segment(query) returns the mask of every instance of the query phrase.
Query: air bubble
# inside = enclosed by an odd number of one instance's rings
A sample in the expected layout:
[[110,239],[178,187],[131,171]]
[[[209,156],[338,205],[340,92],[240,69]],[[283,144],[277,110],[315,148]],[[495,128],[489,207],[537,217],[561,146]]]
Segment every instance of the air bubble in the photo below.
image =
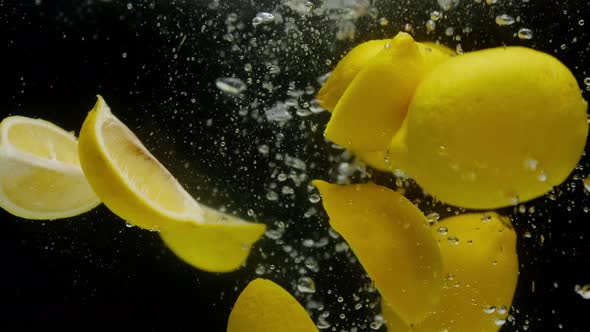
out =
[[238,96],[247,90],[247,85],[240,79],[232,77],[226,77],[224,78],[218,78],[215,82],[216,87],[223,92],[230,95]]
[[518,38],[522,40],[529,40],[533,38],[533,31],[527,28],[521,28],[518,32]]
[[297,282],[297,290],[302,293],[311,294],[315,293],[316,292],[316,288],[315,283],[313,279],[309,277],[300,277]]
[[515,19],[511,16],[506,14],[504,14],[496,16],[495,21],[498,26],[507,26],[511,25],[515,23]]

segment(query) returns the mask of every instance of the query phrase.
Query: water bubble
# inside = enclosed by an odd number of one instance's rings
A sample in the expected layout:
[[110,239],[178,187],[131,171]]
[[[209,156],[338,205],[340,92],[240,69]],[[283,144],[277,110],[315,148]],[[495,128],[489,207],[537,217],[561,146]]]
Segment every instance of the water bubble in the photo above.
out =
[[507,26],[511,25],[515,23],[515,19],[511,16],[506,14],[504,14],[496,16],[495,21],[498,26]]
[[453,9],[457,7],[459,3],[459,0],[438,0],[438,3],[441,9],[445,10],[443,11],[448,11]]
[[436,22],[433,20],[431,19],[426,22],[426,27],[427,33],[433,32],[436,28]]
[[255,269],[255,274],[256,274],[260,276],[265,274],[266,273],[266,269],[264,265],[260,264],[258,264]]
[[492,216],[490,215],[484,215],[481,219],[482,222],[486,223],[491,221],[492,220]]
[[227,77],[223,78],[218,78],[215,82],[216,87],[224,93],[232,95],[237,96],[243,93],[247,89],[247,85],[240,79],[232,77]]
[[487,5],[492,5],[497,3],[499,1],[497,0],[487,0],[485,1]]
[[450,244],[453,245],[457,245],[459,244],[459,240],[458,237],[454,236],[449,236],[447,239]]
[[434,21],[436,21],[440,19],[441,17],[441,13],[438,11],[432,11],[430,14],[430,19]]
[[522,40],[529,40],[533,38],[533,31],[527,28],[521,28],[518,32],[518,38]]
[[436,212],[434,212],[427,214],[426,217],[428,221],[429,224],[432,225],[438,222],[440,218],[440,214]]
[[383,323],[379,321],[373,321],[372,323],[371,321],[370,328],[373,330],[378,330],[382,327]]
[[452,27],[448,27],[445,31],[445,35],[450,36],[452,36],[454,33],[454,28]]
[[590,192],[590,175],[588,175],[588,176],[584,178],[583,183],[583,185],[586,191],[589,192]]
[[439,233],[437,234],[443,235],[447,235],[448,231],[449,230],[445,227],[441,227],[439,228],[438,228],[437,232]]
[[537,175],[537,180],[541,182],[543,182],[547,181],[547,174],[543,171],[542,170],[538,176]]
[[576,284],[574,289],[576,293],[577,293],[585,299],[590,299],[590,284],[586,284],[582,286]]
[[290,113],[286,104],[280,101],[276,103],[270,108],[265,111],[265,116],[269,122],[273,122],[284,123],[292,119],[294,117]]
[[297,282],[297,290],[302,293],[312,294],[316,292],[316,288],[315,283],[313,279],[309,277],[300,277]]
[[409,23],[406,23],[404,26],[404,31],[407,32],[411,32],[413,30],[413,26]]
[[266,199],[270,201],[277,201],[279,197],[278,193],[276,193],[275,191],[269,190],[266,195]]
[[266,231],[264,235],[268,238],[273,240],[277,240],[281,238],[283,234],[282,231],[269,229],[269,230]]
[[316,194],[311,194],[309,197],[309,201],[314,204],[319,202],[321,198],[320,199],[320,195]]
[[500,305],[497,309],[498,314],[499,314],[503,315],[507,313],[507,307],[504,305]]
[[379,22],[381,26],[385,26],[389,25],[389,21],[384,17],[380,18]]
[[483,308],[483,312],[487,314],[491,314],[495,312],[496,309],[495,306],[491,306],[487,305],[489,306],[484,306]]
[[320,104],[318,100],[315,99],[311,101],[309,108],[310,111],[315,114],[323,112],[325,110]]
[[501,326],[505,324],[506,323],[506,319],[501,318],[497,318],[494,320],[494,324],[497,326]]
[[585,85],[590,86],[590,77],[585,77],[583,81]]
[[274,22],[275,17],[272,13],[264,12],[259,12],[252,20],[252,25],[255,27],[262,24],[267,24],[273,22]]
[[582,19],[581,18],[578,22],[578,25],[583,26],[585,23],[586,22]]

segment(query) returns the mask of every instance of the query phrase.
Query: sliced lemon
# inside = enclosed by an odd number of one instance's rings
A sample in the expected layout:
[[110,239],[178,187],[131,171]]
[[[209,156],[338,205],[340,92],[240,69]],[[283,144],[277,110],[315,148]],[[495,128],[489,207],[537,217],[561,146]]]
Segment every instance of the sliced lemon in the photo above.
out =
[[100,201],[86,180],[79,164],[77,146],[77,140],[74,135],[47,121],[20,116],[11,116],[3,120],[0,124],[0,206],[12,214],[23,218],[44,220],[71,217],[85,212],[97,206]]
[[[402,124],[415,89],[418,84],[425,75],[440,63],[446,60],[451,56],[438,49],[418,43],[407,33],[399,33],[396,37],[386,42],[381,51],[367,61],[350,83],[339,100],[333,112],[325,132],[327,138],[340,145],[356,151],[382,151],[386,150],[392,138]],[[340,86],[347,82],[339,82]],[[337,83],[326,82],[333,85]]]
[[170,173],[145,147],[129,128],[111,113],[110,109],[102,97],[98,96],[97,102],[86,118],[81,131],[79,147],[80,163],[89,182],[99,197],[110,210],[129,223],[146,229],[161,230],[161,236],[165,243],[182,259],[198,268],[209,271],[224,272],[238,268],[247,257],[251,244],[258,240],[265,230],[264,224],[250,223],[214,210],[201,207]]
[[440,251],[434,236],[428,227],[426,218],[419,209],[399,193],[375,184],[363,184],[343,186],[330,184],[326,182],[316,180],[312,183],[318,188],[322,196],[322,203],[329,217],[330,224],[349,244],[351,248],[383,297],[387,300],[407,325],[421,322],[437,304],[442,292],[442,261]]
[[303,307],[284,289],[270,280],[262,279],[255,279],[249,283],[239,296],[230,314],[226,332],[318,332],[317,328]]
[[[509,219],[492,212],[459,215],[444,219],[432,226],[432,232],[437,237],[442,256],[445,277],[443,291],[440,302],[425,320],[411,327],[403,323],[392,307],[382,300],[382,309],[388,328],[393,331],[436,332],[445,330],[452,331],[470,331],[493,332],[500,330],[508,315],[517,283],[518,275],[518,259],[516,250],[516,235]],[[440,228],[445,227],[445,235],[441,235]]]
[[566,179],[579,161],[584,150],[588,133],[587,106],[576,80],[568,68],[551,55],[523,47],[503,47],[467,53],[444,62],[434,68],[418,85],[408,111],[406,143],[408,154],[408,172],[426,191],[444,202],[466,208],[489,209],[513,205],[541,196]]

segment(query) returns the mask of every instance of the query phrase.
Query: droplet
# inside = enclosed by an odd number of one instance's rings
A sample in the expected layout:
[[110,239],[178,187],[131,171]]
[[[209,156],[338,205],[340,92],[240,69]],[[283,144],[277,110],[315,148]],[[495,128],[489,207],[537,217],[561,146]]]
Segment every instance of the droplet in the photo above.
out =
[[503,315],[507,313],[507,307],[504,305],[500,305],[497,309],[498,314],[499,314]]
[[583,81],[585,85],[590,86],[590,77],[585,77]]
[[320,195],[316,194],[311,194],[309,197],[309,201],[314,204],[319,202],[320,200]]
[[498,326],[501,326],[505,324],[506,323],[506,319],[501,318],[497,318],[494,320],[494,324]]
[[297,290],[302,293],[312,294],[316,292],[316,288],[315,283],[313,279],[309,277],[300,277],[297,282]]
[[495,306],[491,306],[487,305],[489,306],[484,306],[483,308],[483,312],[487,314],[491,314],[495,312]]
[[389,25],[389,21],[384,17],[380,18],[379,22],[381,26],[385,26]]
[[439,228],[438,228],[437,232],[439,233],[437,234],[443,235],[447,235],[448,231],[449,230],[445,227],[441,227]]
[[426,28],[428,33],[433,32],[436,28],[436,22],[433,20],[431,19],[426,22]]
[[454,9],[459,4],[459,0],[438,0],[438,3],[442,10],[447,11]]
[[454,33],[454,28],[452,27],[448,27],[445,31],[445,35],[450,36],[452,36]]
[[426,217],[428,221],[429,224],[432,225],[438,222],[440,218],[440,214],[436,212],[434,212],[427,214]]
[[515,23],[515,19],[511,16],[506,14],[504,14],[496,16],[495,21],[498,26],[507,26],[511,25]]
[[274,22],[274,16],[272,13],[264,12],[259,12],[252,20],[252,25],[255,27],[262,24],[267,24],[273,22]]
[[370,328],[373,330],[378,330],[382,327],[383,323],[379,321],[374,321],[370,324]]
[[449,236],[447,239],[450,244],[453,245],[457,245],[459,244],[459,240],[458,237],[454,236]]
[[277,230],[270,229],[265,232],[265,236],[270,239],[275,240],[277,240],[281,238],[283,234],[281,231]]
[[407,32],[411,32],[413,30],[413,26],[409,23],[406,23],[404,26],[404,31]]
[[521,28],[518,32],[518,38],[522,40],[529,40],[533,38],[533,31],[527,28]]
[[590,284],[586,284],[582,286],[581,286],[577,284],[575,286],[575,292],[577,293],[585,299],[590,299]]
[[585,23],[586,22],[582,19],[581,18],[578,22],[578,25],[583,26]]
[[240,79],[232,77],[227,77],[223,78],[218,78],[215,82],[216,87],[223,92],[228,94],[237,96],[243,93],[247,89],[247,85]]
[[436,21],[440,19],[441,17],[441,13],[438,11],[432,11],[430,14],[430,19],[434,21]]

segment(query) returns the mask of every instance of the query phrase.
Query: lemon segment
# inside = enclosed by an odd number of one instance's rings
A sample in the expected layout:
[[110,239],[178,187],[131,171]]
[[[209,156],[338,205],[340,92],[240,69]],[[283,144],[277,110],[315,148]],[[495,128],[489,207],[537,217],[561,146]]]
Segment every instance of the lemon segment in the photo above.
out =
[[100,201],[86,180],[78,161],[77,140],[74,135],[47,121],[19,116],[12,116],[4,119],[0,124],[0,206],[15,216],[29,219],[46,220],[70,217],[86,212],[100,204]]
[[346,240],[382,296],[386,298],[405,323],[414,324],[423,320],[438,302],[442,291],[442,262],[439,248],[422,212],[403,196],[389,189],[373,184],[365,184],[341,186],[314,179],[313,184],[318,188],[322,196],[323,205],[329,217],[330,225]]
[[159,230],[177,227],[181,224],[195,224],[204,222],[202,210],[195,200],[188,194],[164,166],[159,163],[132,132],[118,119],[113,115],[103,98],[99,96],[97,102],[84,121],[80,135],[79,152],[81,165],[88,180],[97,194],[108,208],[120,217],[130,223],[148,229],[155,229]]
[[318,332],[317,328],[303,307],[285,290],[273,282],[269,280],[259,278],[251,281],[238,297],[230,314],[227,327],[227,332]]
[[[516,249],[516,235],[509,219],[492,212],[459,215],[445,219],[434,225],[432,231],[437,237],[442,256],[445,277],[444,288],[440,302],[430,315],[422,322],[411,328],[402,322],[393,309],[386,302],[382,302],[383,315],[387,322],[388,329],[395,331],[436,332],[444,330],[453,331],[466,331],[495,332],[500,330],[503,321],[507,318],[518,280],[518,259]],[[440,235],[437,230],[443,226],[448,230],[446,235]]]
[[426,46],[415,42],[411,36],[405,33],[399,33],[396,37],[386,43],[383,49],[366,63],[354,78],[336,105],[326,129],[325,134],[328,139],[340,145],[356,151],[381,151],[387,149],[392,138],[402,124],[415,89],[424,75],[441,62],[451,57],[436,48]]
[[321,87],[316,97],[322,107],[331,112],[335,108],[338,101],[354,78],[365,65],[371,59],[384,49],[386,43],[390,41],[388,38],[383,40],[373,40],[362,43],[356,46],[341,59],[336,66],[325,83]]
[[204,213],[204,218],[208,223],[187,228],[161,230],[160,235],[165,244],[181,259],[192,266],[205,271],[214,272],[229,272],[237,269],[246,261],[252,246],[265,233],[265,225],[256,223],[250,223],[206,207],[201,205]]
[[467,208],[490,209],[513,205],[541,196],[566,179],[578,162],[584,149],[588,132],[587,107],[575,78],[565,66],[548,54],[521,47],[506,47],[473,52],[449,59],[434,68],[417,87],[408,112],[406,146],[408,153],[408,172],[424,190],[446,203]]

